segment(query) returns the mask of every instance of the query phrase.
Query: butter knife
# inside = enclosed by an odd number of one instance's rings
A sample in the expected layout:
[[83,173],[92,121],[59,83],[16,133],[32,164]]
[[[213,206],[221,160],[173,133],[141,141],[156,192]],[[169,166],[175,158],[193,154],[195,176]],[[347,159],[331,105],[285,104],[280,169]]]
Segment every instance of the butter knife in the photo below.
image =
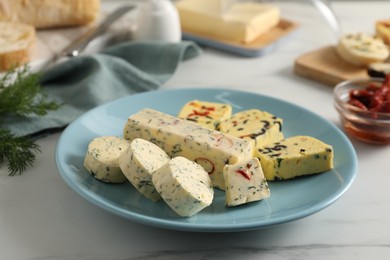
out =
[[42,66],[40,69],[41,73],[45,71],[51,67],[64,58],[70,58],[74,57],[79,56],[81,52],[85,49],[92,40],[106,32],[110,25],[113,23],[129,11],[137,7],[133,5],[126,5],[118,8],[111,13],[97,26],[89,30],[74,41],[72,42],[56,55],[55,55],[44,64]]

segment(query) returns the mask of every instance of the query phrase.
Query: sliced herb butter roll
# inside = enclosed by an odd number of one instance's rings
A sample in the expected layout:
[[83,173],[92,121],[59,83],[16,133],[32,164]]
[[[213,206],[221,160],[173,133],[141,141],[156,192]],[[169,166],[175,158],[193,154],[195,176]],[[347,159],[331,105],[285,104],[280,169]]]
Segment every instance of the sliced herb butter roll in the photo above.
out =
[[103,137],[98,137],[92,140],[88,146],[88,149],[84,161],[84,166],[92,176],[104,182],[111,183],[124,183],[127,179],[120,169],[119,164],[119,159],[122,154],[127,148],[129,146],[129,142],[126,140],[118,137],[112,136],[101,136]]
[[290,179],[299,176],[314,174],[324,172],[333,168],[333,161],[334,155],[332,146],[329,145],[315,138],[308,136],[294,136],[257,150],[256,152],[259,159],[265,176],[268,181],[273,180],[281,180]]
[[156,189],[160,194],[163,199],[171,209],[181,216],[185,217],[189,217],[194,215],[212,203],[214,192],[212,184],[207,172],[198,164],[183,157],[179,156],[172,159],[166,164],[154,172],[152,176],[153,183]]
[[141,192],[145,197],[151,200],[156,201],[161,198],[159,194],[156,190],[152,182],[152,173],[168,162],[170,158],[161,148],[150,142],[144,139],[136,138],[130,144],[127,150],[124,152],[120,158],[120,167],[127,178],[137,190]]
[[358,33],[354,34],[348,34],[341,37],[337,45],[336,50],[339,56],[345,61],[351,64],[359,66],[367,66],[372,63],[381,62],[385,61],[389,56],[389,51],[388,49],[381,39],[373,38],[375,37],[362,33]]

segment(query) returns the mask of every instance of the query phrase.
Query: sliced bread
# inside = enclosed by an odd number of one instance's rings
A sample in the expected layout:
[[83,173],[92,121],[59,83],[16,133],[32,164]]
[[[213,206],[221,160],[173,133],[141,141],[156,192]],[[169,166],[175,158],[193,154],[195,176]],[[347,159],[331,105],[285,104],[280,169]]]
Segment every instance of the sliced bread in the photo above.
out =
[[96,20],[100,12],[100,0],[36,0],[32,1],[20,0],[0,0],[0,21],[6,21],[19,22],[29,24],[39,29],[44,28],[50,28],[85,25]]
[[0,71],[3,71],[21,66],[30,61],[30,52],[34,45],[35,39],[35,28],[29,25],[19,23],[9,22],[0,22]]

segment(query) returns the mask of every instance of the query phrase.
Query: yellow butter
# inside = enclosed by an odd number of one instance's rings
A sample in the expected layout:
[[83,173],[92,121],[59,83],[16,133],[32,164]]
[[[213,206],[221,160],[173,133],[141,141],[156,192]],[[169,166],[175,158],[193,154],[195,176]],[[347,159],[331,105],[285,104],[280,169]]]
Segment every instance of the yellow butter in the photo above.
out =
[[185,119],[190,121],[195,122],[207,128],[215,130],[220,121],[227,119],[232,115],[232,109],[231,105],[212,102],[201,101],[197,100],[192,100],[184,105],[178,115],[179,118]]
[[280,11],[278,7],[273,5],[255,2],[242,2],[238,1],[234,3],[225,10],[223,10],[221,0],[181,0],[176,5],[180,17],[181,25],[184,31],[188,30],[220,38],[234,41],[247,43],[252,41],[269,30],[277,25],[280,19]]
[[314,174],[327,171],[333,168],[333,161],[334,155],[332,146],[329,145],[315,138],[307,136],[295,136],[280,141],[274,144],[255,151],[255,155],[259,158],[265,176],[268,181],[273,180],[281,180],[290,179],[299,176]]
[[284,138],[282,131],[283,120],[265,111],[260,110],[256,109],[251,109],[236,113],[230,118],[221,122],[219,125],[218,130],[224,133],[252,141],[256,150],[266,145],[271,144],[280,140]]

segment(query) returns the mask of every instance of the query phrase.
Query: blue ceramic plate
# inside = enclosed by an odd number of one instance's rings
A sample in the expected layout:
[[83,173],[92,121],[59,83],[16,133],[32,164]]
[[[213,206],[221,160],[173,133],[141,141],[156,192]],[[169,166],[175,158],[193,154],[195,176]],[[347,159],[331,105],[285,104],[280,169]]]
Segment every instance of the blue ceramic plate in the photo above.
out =
[[[252,93],[225,89],[179,89],[175,90],[155,91],[124,97],[91,110],[69,125],[64,131],[59,140],[56,151],[56,163],[61,175],[69,186],[86,199],[104,209],[133,221],[153,226],[170,229],[203,232],[227,232],[257,229],[296,220],[313,214],[325,208],[337,200],[349,187],[353,181],[357,170],[357,160],[355,152],[351,144],[344,134],[336,127],[324,119],[311,112],[293,104],[273,98]],[[83,161],[89,142],[96,137],[106,135],[112,135],[121,136],[123,128],[128,116],[146,107],[175,115],[186,102],[194,99],[231,104],[235,112],[247,109],[256,108],[264,110],[284,119],[283,131],[286,137],[296,135],[309,135],[317,138],[333,146],[335,154],[333,170],[320,174],[287,181],[275,182],[269,182],[271,194],[270,198],[236,207],[229,208],[224,205],[224,192],[217,190],[212,205],[190,218],[184,218],[179,216],[168,207],[163,201],[153,202],[145,198],[129,183],[119,184],[106,184],[93,178],[83,167]]]

